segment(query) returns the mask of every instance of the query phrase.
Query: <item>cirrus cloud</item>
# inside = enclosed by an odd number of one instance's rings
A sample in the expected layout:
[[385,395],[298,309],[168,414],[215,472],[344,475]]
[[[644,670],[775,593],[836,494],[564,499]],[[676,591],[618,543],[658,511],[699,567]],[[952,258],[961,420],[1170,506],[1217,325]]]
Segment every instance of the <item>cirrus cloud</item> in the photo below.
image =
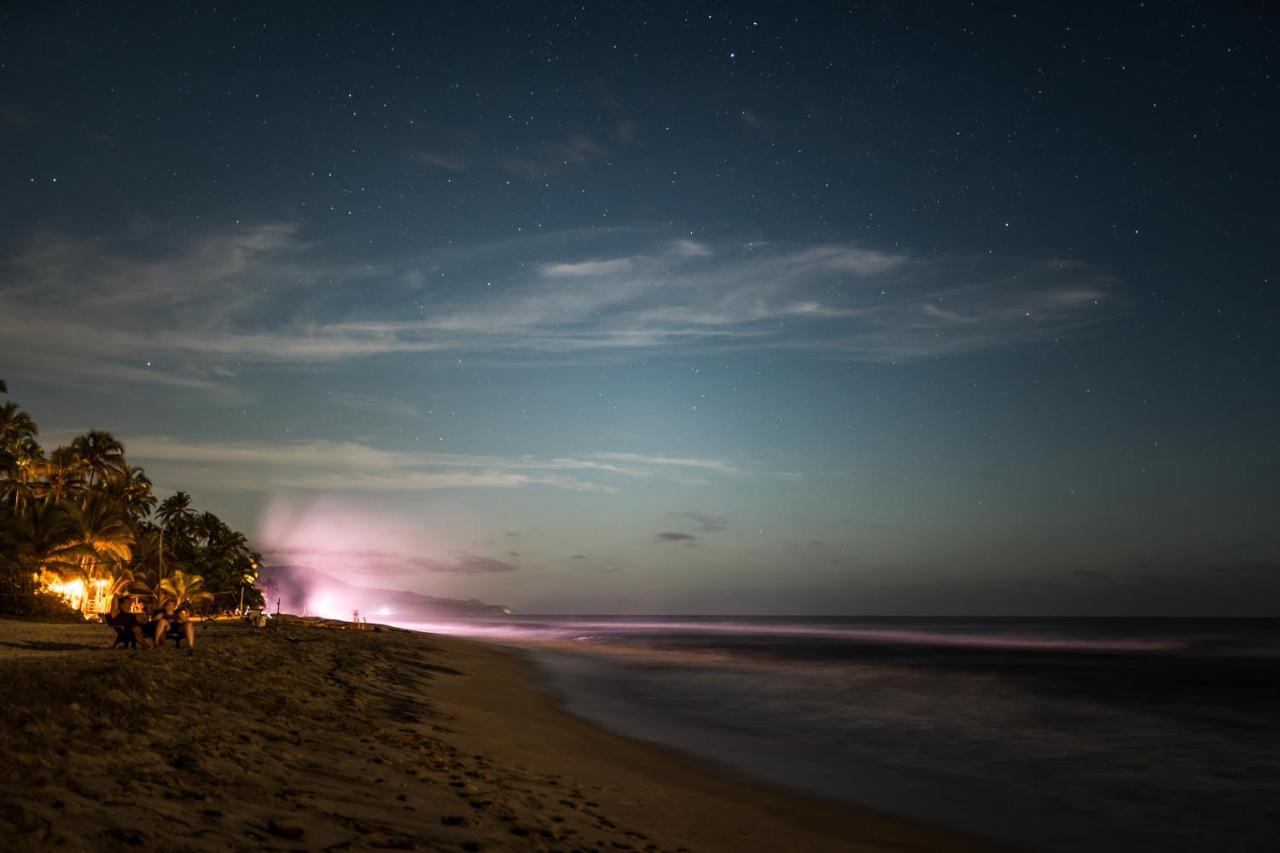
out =
[[[507,247],[474,247],[424,263],[389,256],[376,263],[339,263],[292,224],[275,223],[186,236],[98,242],[52,234],[30,239],[0,265],[0,333],[16,362],[66,381],[115,375],[122,381],[202,390],[235,384],[248,364],[310,365],[376,358],[421,359],[446,356],[514,368],[543,360],[634,359],[714,353],[785,352],[817,358],[887,362],[941,357],[1066,336],[1115,316],[1119,306],[1110,276],[1080,262],[979,257],[927,257],[849,244],[795,245],[695,241],[613,232],[607,244],[582,235],[522,244],[518,256]],[[444,276],[486,278],[464,287],[437,285]]]
[[583,492],[616,493],[629,482],[658,481],[682,485],[701,485],[709,477],[745,477],[743,469],[720,459],[609,452],[564,456],[461,454],[392,450],[352,441],[243,441],[209,442],[183,441],[164,436],[144,436],[128,441],[128,457],[153,472],[179,479],[197,475],[208,486],[225,489],[266,492],[278,490],[388,492],[544,487]]

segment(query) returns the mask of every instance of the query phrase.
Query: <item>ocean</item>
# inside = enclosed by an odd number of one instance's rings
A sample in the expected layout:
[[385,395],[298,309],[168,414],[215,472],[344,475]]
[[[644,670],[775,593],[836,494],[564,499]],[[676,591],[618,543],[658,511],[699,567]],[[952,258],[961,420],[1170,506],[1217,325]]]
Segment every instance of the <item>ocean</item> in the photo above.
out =
[[1280,850],[1280,619],[1118,619],[585,617],[546,616],[405,627],[465,634],[519,648],[533,660],[569,712],[628,736],[672,747],[772,785],[830,799],[848,801],[1042,851]]

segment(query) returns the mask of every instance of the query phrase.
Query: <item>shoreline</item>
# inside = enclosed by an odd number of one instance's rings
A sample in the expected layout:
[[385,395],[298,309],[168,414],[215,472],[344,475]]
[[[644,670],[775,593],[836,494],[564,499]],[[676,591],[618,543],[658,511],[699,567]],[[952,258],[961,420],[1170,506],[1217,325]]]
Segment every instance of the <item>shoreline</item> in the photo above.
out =
[[254,629],[230,622],[203,626],[194,653],[163,648],[150,652],[111,651],[105,626],[2,621],[0,625],[0,663],[11,676],[0,687],[6,723],[0,735],[0,757],[16,772],[0,783],[0,827],[20,850],[59,844],[70,848],[335,849],[378,847],[471,850],[537,849],[736,850],[992,850],[998,845],[851,805],[811,798],[744,778],[674,749],[630,739],[563,711],[531,662],[515,650],[480,641],[374,626],[359,632],[326,620],[285,619],[276,629]]
[[[550,686],[538,675],[535,664],[517,648],[482,641],[447,637],[463,654],[499,656],[486,663],[487,674],[514,675],[497,693],[488,684],[473,692],[460,682],[449,685],[439,695],[462,698],[467,709],[507,719],[513,714],[499,705],[505,691],[525,699],[518,715],[537,737],[533,745],[511,745],[515,756],[557,753],[576,777],[596,781],[601,787],[629,791],[644,789],[650,796],[636,811],[655,809],[681,826],[683,836],[694,840],[691,849],[761,850],[1002,850],[1004,846],[991,840],[968,838],[950,830],[833,799],[819,798],[742,774],[677,748],[633,738],[565,710]],[[751,813],[750,827],[743,830],[743,808]],[[706,800],[695,808],[686,801],[695,797]],[[702,807],[719,805],[721,811],[707,811]]]

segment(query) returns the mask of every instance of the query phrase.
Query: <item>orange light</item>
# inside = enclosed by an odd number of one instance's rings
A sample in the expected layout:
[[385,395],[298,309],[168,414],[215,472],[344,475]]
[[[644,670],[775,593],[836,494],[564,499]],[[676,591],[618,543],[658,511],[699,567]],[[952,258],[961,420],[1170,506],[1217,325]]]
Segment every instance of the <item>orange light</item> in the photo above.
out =
[[72,609],[79,609],[85,597],[85,583],[81,580],[77,579],[69,582],[55,582],[47,583],[45,589],[61,597]]

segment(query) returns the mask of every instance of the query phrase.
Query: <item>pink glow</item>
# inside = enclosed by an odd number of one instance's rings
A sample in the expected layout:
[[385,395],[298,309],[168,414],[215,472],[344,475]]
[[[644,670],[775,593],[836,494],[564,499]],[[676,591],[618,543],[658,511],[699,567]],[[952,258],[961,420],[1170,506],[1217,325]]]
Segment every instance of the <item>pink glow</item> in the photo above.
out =
[[354,504],[349,500],[325,499],[298,500],[278,497],[270,502],[262,517],[259,536],[268,564],[302,566],[333,578],[341,583],[308,582],[303,595],[284,595],[284,610],[340,620],[351,620],[355,609],[370,617],[387,604],[344,587],[342,582],[357,587],[392,588],[423,587],[422,579],[407,568],[409,558],[434,553],[428,534],[403,519]]
[[987,634],[932,632],[904,629],[846,628],[835,626],[720,622],[549,620],[545,623],[524,623],[469,621],[445,621],[426,623],[404,623],[402,627],[434,633],[448,634],[515,643],[544,641],[590,643],[595,639],[593,632],[612,637],[621,634],[657,635],[667,633],[728,635],[743,634],[840,640],[885,645],[937,646],[994,649],[1095,652],[1104,653],[1145,653],[1183,650],[1188,644],[1177,639],[1109,639],[1083,640],[1030,633],[1002,636]]
[[259,538],[268,551],[296,555],[313,568],[349,580],[341,574],[364,568],[367,562],[382,557],[420,555],[427,546],[420,531],[401,519],[362,509],[346,501],[320,499],[300,502],[277,498],[272,501],[263,515]]

